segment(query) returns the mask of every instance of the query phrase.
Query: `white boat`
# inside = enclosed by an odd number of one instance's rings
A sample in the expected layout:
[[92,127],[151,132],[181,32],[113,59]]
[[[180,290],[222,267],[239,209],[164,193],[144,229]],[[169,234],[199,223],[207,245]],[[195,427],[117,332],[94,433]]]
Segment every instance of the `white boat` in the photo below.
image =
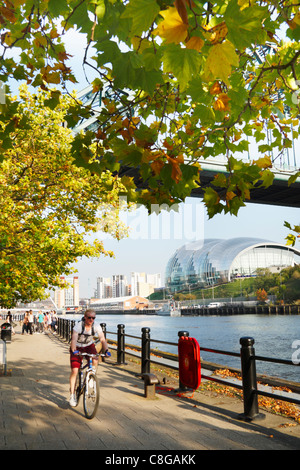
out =
[[180,309],[175,307],[175,308],[169,305],[171,304],[167,303],[166,303],[157,311],[157,315],[162,316],[181,316],[181,314]]

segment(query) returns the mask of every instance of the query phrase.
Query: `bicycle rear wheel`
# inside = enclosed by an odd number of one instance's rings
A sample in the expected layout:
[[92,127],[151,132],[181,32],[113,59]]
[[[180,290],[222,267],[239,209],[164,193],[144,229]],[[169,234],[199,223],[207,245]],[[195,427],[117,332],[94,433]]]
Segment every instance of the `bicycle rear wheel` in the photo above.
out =
[[86,378],[85,387],[83,395],[83,403],[85,416],[89,419],[91,419],[95,416],[99,403],[100,393],[100,389],[98,380],[96,375],[91,371]]

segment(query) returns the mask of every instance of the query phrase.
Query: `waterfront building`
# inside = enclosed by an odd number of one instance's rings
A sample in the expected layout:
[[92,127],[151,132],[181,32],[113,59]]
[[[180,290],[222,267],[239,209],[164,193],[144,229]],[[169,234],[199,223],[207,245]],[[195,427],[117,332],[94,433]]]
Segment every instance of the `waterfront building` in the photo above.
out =
[[153,274],[141,273],[135,272],[131,272],[131,295],[139,295],[143,297],[147,297],[153,293],[155,289],[161,287],[161,276],[159,273]]
[[111,281],[110,277],[97,277],[97,281],[96,298],[100,299],[113,297],[112,296],[112,288]]
[[64,289],[56,289],[54,293],[54,301],[58,309],[66,307],[75,306],[79,306],[79,278],[76,276],[72,278],[65,278],[63,275],[60,279],[70,285]]
[[119,275],[113,275],[112,278],[112,296],[113,298],[122,297],[126,296],[128,292],[127,287],[127,280],[125,275],[117,274]]
[[142,310],[149,307],[149,300],[140,296],[121,296],[123,297],[118,297],[107,299],[98,299],[94,301],[91,301],[90,306],[91,308],[95,309],[96,312],[100,311],[115,310],[113,311],[120,310],[118,311],[135,310],[133,309]]
[[229,282],[237,278],[251,277],[256,276],[258,268],[267,268],[274,272],[277,272],[284,268],[300,263],[300,251],[295,248],[263,239],[243,237],[244,238],[235,238],[226,240],[218,239],[199,240],[185,245],[179,248],[170,259],[167,264],[165,276],[166,286],[173,292],[188,288],[189,286],[198,287],[206,287]]

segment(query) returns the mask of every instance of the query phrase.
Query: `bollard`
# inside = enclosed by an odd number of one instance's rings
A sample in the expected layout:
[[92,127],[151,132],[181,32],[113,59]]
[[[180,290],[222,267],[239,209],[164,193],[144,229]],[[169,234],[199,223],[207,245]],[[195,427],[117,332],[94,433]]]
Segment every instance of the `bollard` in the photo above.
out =
[[141,374],[151,373],[150,372],[150,328],[144,327],[146,328],[142,328],[142,344],[141,363]]
[[125,359],[125,325],[123,324],[118,324],[117,327],[118,328],[117,335],[117,364],[126,364]]
[[144,373],[143,375],[142,373],[142,378],[144,381],[144,397],[148,399],[154,399],[155,397],[155,385],[159,383],[159,381],[155,374],[149,373]]
[[[182,392],[190,390],[188,388],[188,386],[187,388],[184,384],[183,385],[179,379],[179,389],[176,391],[182,391]],[[178,334],[179,339],[181,337],[189,337],[189,332],[187,331],[179,331]]]
[[254,343],[254,339],[250,337],[240,337],[241,351],[241,365],[242,379],[243,391],[244,409],[244,413],[239,415],[238,418],[247,421],[251,421],[265,418],[265,415],[259,413],[258,405],[257,382],[256,375],[255,352],[253,345]]
[[[100,325],[105,338],[106,338],[106,323],[101,323]],[[96,347],[97,351],[98,352],[102,353],[102,346],[100,342],[98,339],[96,342],[98,344],[100,343],[99,352],[97,348]],[[99,356],[99,362],[101,359],[101,362],[106,362],[106,358],[103,356]]]

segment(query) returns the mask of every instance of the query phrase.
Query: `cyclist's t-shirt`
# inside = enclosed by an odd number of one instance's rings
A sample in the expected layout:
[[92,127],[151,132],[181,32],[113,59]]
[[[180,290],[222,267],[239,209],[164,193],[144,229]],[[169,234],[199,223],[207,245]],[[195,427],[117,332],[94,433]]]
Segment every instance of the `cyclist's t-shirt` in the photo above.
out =
[[[90,345],[94,343],[94,336],[95,335],[97,335],[101,334],[103,330],[102,329],[99,323],[95,322],[93,326],[90,330],[84,329],[83,334],[82,332],[82,322],[80,319],[80,321],[76,323],[73,329],[77,334],[78,332],[78,336],[76,344],[77,347],[85,347]],[[93,336],[93,334],[92,333],[94,329],[94,334]]]

